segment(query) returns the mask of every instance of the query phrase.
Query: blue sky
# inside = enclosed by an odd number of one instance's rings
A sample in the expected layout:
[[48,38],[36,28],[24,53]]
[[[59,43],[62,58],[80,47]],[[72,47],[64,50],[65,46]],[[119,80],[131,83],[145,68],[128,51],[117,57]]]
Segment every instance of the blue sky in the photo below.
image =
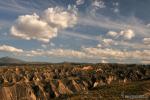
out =
[[0,57],[9,56],[19,58],[26,60],[35,61],[64,62],[62,61],[81,62],[98,62],[107,63],[105,62],[114,63],[150,63],[150,12],[149,14],[150,6],[150,0],[0,0]]

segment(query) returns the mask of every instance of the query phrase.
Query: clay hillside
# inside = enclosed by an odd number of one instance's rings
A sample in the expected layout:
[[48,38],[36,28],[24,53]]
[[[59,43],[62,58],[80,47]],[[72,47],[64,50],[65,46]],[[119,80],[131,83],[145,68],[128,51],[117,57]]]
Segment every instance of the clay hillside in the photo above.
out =
[[53,99],[62,100],[62,99],[67,100],[85,100],[87,98],[91,100],[98,100],[102,97],[102,100],[109,100],[113,98],[115,99],[113,100],[118,100],[122,99],[125,95],[143,95],[143,97],[148,98],[150,95],[150,65],[138,65],[134,64],[130,65],[124,64],[88,64],[68,63],[61,63],[57,64],[33,64],[25,65],[27,64],[9,65],[10,66],[6,65],[1,66],[0,71],[0,100],[49,100]]

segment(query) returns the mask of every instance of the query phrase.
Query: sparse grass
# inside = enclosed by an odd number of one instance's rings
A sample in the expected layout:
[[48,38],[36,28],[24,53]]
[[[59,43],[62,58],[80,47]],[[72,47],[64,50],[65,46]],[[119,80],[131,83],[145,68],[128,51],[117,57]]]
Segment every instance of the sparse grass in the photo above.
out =
[[[121,100],[122,98],[121,93],[123,93],[123,91],[125,95],[142,95],[147,92],[149,92],[145,89],[150,88],[150,80],[148,81],[140,81],[132,82],[128,83],[123,86],[123,84],[120,84],[116,83],[109,85],[100,87],[93,89],[92,89],[87,93],[84,94],[84,93],[77,94],[72,96],[67,99],[70,100]],[[146,100],[144,99],[131,99],[134,100]],[[145,99],[148,100],[148,99],[149,98]],[[129,99],[124,99],[127,100]]]

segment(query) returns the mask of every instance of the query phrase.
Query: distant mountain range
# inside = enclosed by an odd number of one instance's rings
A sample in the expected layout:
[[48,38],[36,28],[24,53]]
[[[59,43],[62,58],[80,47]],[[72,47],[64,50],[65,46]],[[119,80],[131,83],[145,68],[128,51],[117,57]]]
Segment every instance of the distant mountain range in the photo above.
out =
[[34,61],[35,62],[30,61],[26,61],[15,58],[10,57],[6,56],[7,57],[1,57],[0,60],[0,65],[14,64],[50,64],[47,62],[40,62],[36,61],[38,62]]
[[22,60],[10,57],[4,57],[0,58],[0,64],[18,64],[27,63],[27,62]]
[[[0,64],[2,65],[4,65],[7,64],[5,65],[10,64],[56,64],[54,63],[47,62],[33,61],[26,61],[19,59],[11,57],[5,56],[7,57],[1,57],[0,60]],[[79,63],[67,62],[59,62],[59,64],[77,64]],[[84,64],[86,63],[82,63],[80,64]],[[88,64],[90,64],[89,62]],[[58,64],[58,63],[57,62],[57,64]]]
[[[91,63],[82,63],[68,62],[62,62],[56,63],[46,62],[32,61],[26,61],[19,59],[11,57],[5,56],[7,57],[1,57],[0,60],[0,65],[14,64],[74,64],[72,65],[80,64],[85,64],[83,65],[89,64],[93,64]],[[122,64],[125,65],[129,65],[127,64]],[[113,63],[116,64],[118,63]]]

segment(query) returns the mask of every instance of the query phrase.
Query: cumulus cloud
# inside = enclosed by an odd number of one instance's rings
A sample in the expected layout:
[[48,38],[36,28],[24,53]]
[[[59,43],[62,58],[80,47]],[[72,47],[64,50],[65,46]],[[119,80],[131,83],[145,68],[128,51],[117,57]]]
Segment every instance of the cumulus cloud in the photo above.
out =
[[120,35],[123,35],[125,39],[129,39],[129,40],[133,38],[135,35],[133,30],[129,29],[127,30],[122,31],[121,30]]
[[50,40],[50,39],[57,36],[57,32],[62,29],[69,28],[67,27],[72,27],[76,24],[77,20],[76,10],[73,7],[71,10],[71,7],[66,10],[62,8],[56,7],[54,8],[49,8],[42,13],[44,14],[40,16],[35,13],[31,15],[25,15],[19,16],[17,20],[16,19],[16,23],[12,26],[10,30],[12,35],[15,37],[27,40],[29,40],[33,39],[48,43],[47,42],[51,41]]
[[0,45],[0,51],[3,52],[7,52],[18,53],[22,53],[24,51],[21,49],[19,49],[15,47],[7,45]]
[[49,39],[55,37],[57,34],[57,28],[53,28],[47,24],[47,23],[41,20],[40,17],[36,14],[32,14],[34,15],[27,15],[19,16],[19,17],[16,22],[16,24],[11,27],[11,35],[15,36],[16,37],[28,40],[34,39],[39,40],[45,42],[49,42]]
[[[48,22],[49,25],[53,25],[55,27],[65,28],[72,27],[76,24],[77,20],[77,16],[76,15],[75,10],[65,11],[64,9],[57,7],[53,8],[48,8],[48,9],[44,11],[43,19],[47,22]],[[67,9],[72,9],[70,7]]]
[[126,29],[128,30],[123,30],[119,32],[109,31],[107,34],[113,37],[116,37],[117,38],[121,36],[122,37],[125,39],[129,39],[128,40],[132,39],[135,35],[134,31],[131,29]]

